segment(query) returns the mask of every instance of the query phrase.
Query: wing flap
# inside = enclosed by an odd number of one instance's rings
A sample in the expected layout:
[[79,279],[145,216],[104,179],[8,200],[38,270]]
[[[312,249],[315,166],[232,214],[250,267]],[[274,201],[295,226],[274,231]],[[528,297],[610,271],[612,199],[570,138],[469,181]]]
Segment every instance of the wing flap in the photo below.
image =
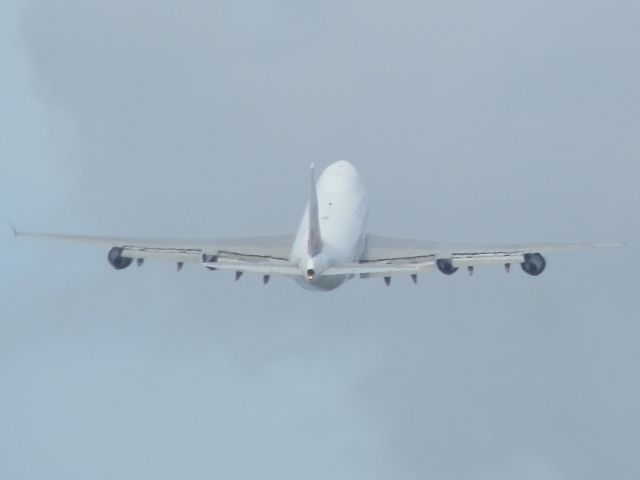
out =
[[520,264],[524,259],[524,254],[518,253],[482,253],[478,254],[454,254],[451,259],[454,267],[474,267],[497,266],[501,266],[507,264]]
[[128,258],[149,260],[154,261],[154,260],[176,262],[185,262],[196,263],[201,260],[203,253],[207,253],[203,250],[197,249],[163,248],[126,247],[122,247],[122,256]]

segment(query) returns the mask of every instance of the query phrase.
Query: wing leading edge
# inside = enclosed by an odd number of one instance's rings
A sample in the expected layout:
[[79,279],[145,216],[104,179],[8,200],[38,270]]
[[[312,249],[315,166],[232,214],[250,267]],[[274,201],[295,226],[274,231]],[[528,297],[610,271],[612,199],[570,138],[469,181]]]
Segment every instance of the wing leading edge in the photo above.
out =
[[[520,264],[523,270],[530,275],[538,275],[544,271],[546,263],[543,253],[623,246],[625,242],[535,243],[498,244],[435,241],[406,239],[367,234],[364,252],[359,262],[329,266],[322,275],[341,275],[366,277],[385,277],[387,283],[391,276],[411,275],[415,282],[417,274],[438,271],[448,275],[455,273],[460,268],[467,268],[471,274],[476,267],[495,266],[504,266],[508,271],[513,264]],[[179,239],[139,239],[133,238],[25,232],[18,231],[12,226],[15,237],[60,241],[109,247],[108,261],[117,270],[123,269],[131,265],[135,259],[140,266],[145,260],[160,260],[176,263],[179,270],[184,263],[199,263],[211,270],[228,270],[236,272],[236,280],[245,272],[263,275],[266,282],[271,275],[292,276],[300,275],[299,267],[288,260],[294,238],[293,234],[195,240]]]
[[176,263],[180,269],[184,263],[200,263],[211,269],[229,269],[232,264],[234,270],[268,274],[291,274],[291,265],[288,259],[294,238],[292,234],[210,239],[144,239],[136,238],[21,232],[11,227],[16,237],[77,243],[109,247],[108,259],[110,264],[118,270],[126,268],[135,260],[140,264],[146,260],[158,260]]
[[[543,272],[547,263],[542,254],[559,251],[573,251],[597,248],[616,247],[626,245],[622,242],[541,243],[492,244],[486,243],[452,242],[406,239],[367,234],[365,250],[358,268],[361,276],[387,276],[425,271],[433,271],[437,268],[441,272],[449,275],[466,266],[472,274],[475,267],[494,266],[504,266],[508,271],[512,264],[520,264],[525,272],[535,276]],[[368,265],[372,267],[370,272],[365,271]],[[384,265],[390,269],[384,273]]]

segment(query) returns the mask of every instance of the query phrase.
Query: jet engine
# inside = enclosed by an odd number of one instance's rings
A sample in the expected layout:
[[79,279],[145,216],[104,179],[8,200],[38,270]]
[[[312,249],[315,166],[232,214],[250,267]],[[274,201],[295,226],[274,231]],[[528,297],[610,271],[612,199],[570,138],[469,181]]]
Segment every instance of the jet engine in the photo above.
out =
[[459,267],[454,267],[451,259],[447,258],[441,258],[436,260],[436,265],[439,271],[446,275],[451,275],[457,271]]
[[117,270],[121,270],[127,268],[132,263],[133,259],[129,257],[122,256],[123,248],[119,247],[114,247],[109,251],[108,256],[108,260],[111,265]]
[[538,276],[545,270],[546,266],[546,260],[541,254],[537,253],[530,254],[524,254],[524,260],[521,264],[522,270],[526,273],[533,276]]

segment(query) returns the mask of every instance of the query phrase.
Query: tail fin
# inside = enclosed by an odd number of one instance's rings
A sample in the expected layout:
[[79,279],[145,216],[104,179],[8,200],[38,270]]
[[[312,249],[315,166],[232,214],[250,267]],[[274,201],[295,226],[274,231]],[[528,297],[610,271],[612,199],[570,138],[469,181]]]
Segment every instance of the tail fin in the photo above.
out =
[[322,250],[322,242],[320,229],[319,212],[316,184],[314,172],[314,166],[312,163],[310,174],[310,193],[308,211],[308,216],[309,222],[308,231],[307,252],[310,257],[313,257],[319,254]]

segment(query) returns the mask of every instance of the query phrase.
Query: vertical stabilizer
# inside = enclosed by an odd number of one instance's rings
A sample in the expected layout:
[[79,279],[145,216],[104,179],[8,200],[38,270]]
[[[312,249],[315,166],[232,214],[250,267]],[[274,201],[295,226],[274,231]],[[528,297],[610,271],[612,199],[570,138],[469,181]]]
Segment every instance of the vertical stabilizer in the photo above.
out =
[[308,211],[309,226],[308,227],[307,254],[311,257],[318,255],[322,250],[322,242],[320,229],[319,212],[318,200],[316,186],[314,171],[314,166],[312,163],[310,171],[310,191]]

